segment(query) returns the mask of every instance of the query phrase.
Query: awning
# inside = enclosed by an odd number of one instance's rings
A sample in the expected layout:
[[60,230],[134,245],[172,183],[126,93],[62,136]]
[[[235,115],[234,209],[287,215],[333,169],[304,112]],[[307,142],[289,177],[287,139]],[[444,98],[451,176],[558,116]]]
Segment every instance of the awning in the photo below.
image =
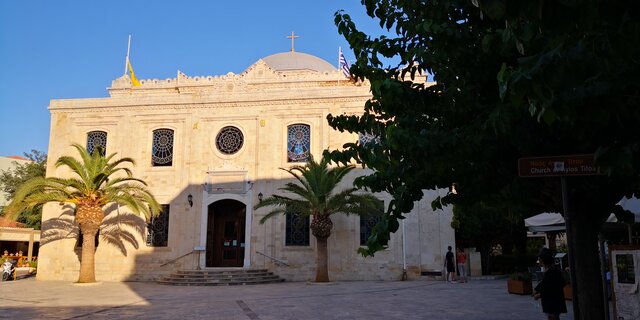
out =
[[[624,210],[628,210],[634,214],[634,223],[640,223],[640,199],[635,197],[628,198],[624,197],[617,204],[621,206]],[[608,222],[618,222],[614,214],[611,214],[607,221]]]
[[[525,226],[532,232],[544,232],[565,231],[565,222],[563,216],[559,213],[552,213],[546,212],[525,219]],[[635,222],[640,224],[640,199],[635,197],[629,198],[623,197],[617,204],[621,206],[622,208],[631,212],[634,214]],[[611,214],[606,221],[612,223],[618,222],[614,214]]]
[[557,213],[550,213],[546,212],[525,219],[525,225],[530,231],[535,232],[544,232],[565,231],[565,223],[564,219],[561,214]]

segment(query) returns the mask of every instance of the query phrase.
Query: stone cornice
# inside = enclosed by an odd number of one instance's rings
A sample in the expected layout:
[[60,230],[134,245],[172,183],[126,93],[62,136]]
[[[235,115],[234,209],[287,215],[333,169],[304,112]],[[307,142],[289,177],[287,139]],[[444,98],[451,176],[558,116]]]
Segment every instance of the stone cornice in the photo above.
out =
[[200,99],[189,101],[184,101],[184,99],[143,99],[116,99],[110,98],[88,99],[66,100],[52,100],[49,109],[52,114],[63,113],[77,113],[94,112],[104,109],[111,112],[118,111],[153,110],[157,111],[161,110],[223,108],[238,108],[260,106],[315,104],[363,102],[370,98],[370,94],[364,94],[360,93],[339,97],[325,97],[299,98],[252,100],[218,101],[206,99]]

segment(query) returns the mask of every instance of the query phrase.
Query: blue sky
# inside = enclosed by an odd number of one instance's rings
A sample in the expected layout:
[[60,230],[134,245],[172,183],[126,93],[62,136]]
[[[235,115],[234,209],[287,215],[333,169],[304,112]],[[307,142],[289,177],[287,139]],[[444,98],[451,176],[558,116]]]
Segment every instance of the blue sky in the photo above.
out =
[[335,11],[345,9],[363,30],[377,34],[381,32],[376,23],[366,16],[364,7],[356,0],[192,1],[188,0],[174,1],[37,1],[22,0],[18,1],[0,1],[0,152],[0,156],[20,155],[33,149],[48,152],[50,114],[47,108],[51,99],[107,97],[107,87],[124,73],[128,34],[132,34],[131,61],[138,79],[162,79],[175,77],[178,69],[190,76],[207,75],[221,75],[230,72],[239,73],[261,58],[275,53],[289,51],[291,42],[285,37],[293,31],[300,36],[295,43],[295,50],[315,55],[337,65],[337,47],[342,46],[348,59],[354,59],[346,42],[338,33],[333,21]]

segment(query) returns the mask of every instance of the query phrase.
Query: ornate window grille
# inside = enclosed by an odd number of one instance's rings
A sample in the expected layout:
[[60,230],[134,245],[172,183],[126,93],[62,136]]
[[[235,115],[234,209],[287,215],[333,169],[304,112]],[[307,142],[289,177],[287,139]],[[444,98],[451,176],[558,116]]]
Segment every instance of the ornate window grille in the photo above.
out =
[[164,247],[168,246],[169,220],[170,207],[167,203],[160,206],[162,209],[158,217],[153,217],[150,222],[147,226],[147,231],[146,242],[147,246],[160,247]]
[[231,126],[226,127],[222,128],[216,137],[216,146],[218,150],[222,153],[226,155],[231,155],[237,153],[242,147],[244,142],[244,138],[241,130],[235,127]]
[[380,222],[382,214],[384,210],[384,202],[380,200],[377,205],[377,210],[371,214],[360,216],[360,245],[362,246],[366,245],[368,239],[371,235],[373,229],[378,222]]
[[287,150],[288,162],[306,162],[310,155],[310,126],[302,124],[296,124],[288,126],[288,137]]
[[365,146],[371,144],[378,144],[380,143],[380,139],[379,137],[369,133],[360,133],[359,136],[359,142],[361,146]]
[[173,157],[173,153],[174,131],[170,129],[158,129],[153,131],[152,158],[152,166],[172,166]]
[[310,222],[309,216],[302,216],[298,214],[294,213],[286,213],[286,225],[285,246],[309,246],[310,234]]
[[105,157],[107,142],[107,133],[103,131],[92,131],[87,133],[87,141],[86,148],[90,155],[95,149],[99,147],[101,148],[101,155]]

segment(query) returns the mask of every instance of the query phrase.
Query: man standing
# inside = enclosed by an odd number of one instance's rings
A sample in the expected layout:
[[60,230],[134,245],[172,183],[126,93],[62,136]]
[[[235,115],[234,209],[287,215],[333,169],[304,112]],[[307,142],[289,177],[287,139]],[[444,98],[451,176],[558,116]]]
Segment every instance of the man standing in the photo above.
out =
[[455,268],[454,255],[452,251],[452,247],[448,245],[448,251],[445,256],[445,265],[447,272],[447,282],[448,280],[451,284],[452,283],[456,282],[455,277]]
[[466,255],[462,250],[461,248],[457,248],[456,260],[458,269],[460,282],[467,282],[466,275],[465,265],[466,261]]

